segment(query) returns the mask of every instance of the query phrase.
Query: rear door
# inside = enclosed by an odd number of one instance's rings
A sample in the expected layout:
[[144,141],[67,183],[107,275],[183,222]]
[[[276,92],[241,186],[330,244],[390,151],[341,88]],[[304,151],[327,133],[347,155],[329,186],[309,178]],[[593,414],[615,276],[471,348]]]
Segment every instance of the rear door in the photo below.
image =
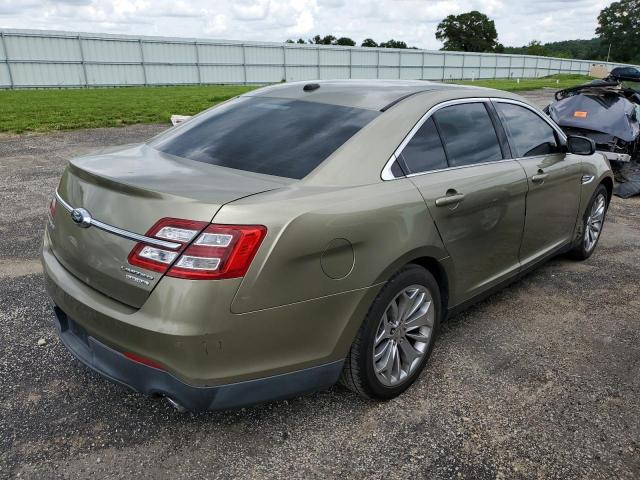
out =
[[572,238],[578,213],[580,195],[582,163],[579,156],[565,153],[559,139],[558,134],[550,124],[534,111],[519,104],[496,100],[494,104],[508,137],[514,155],[525,170],[529,187],[527,196],[526,219],[520,257],[523,267],[569,242]]
[[426,120],[402,150],[400,160],[424,198],[453,263],[455,274],[451,293],[453,305],[460,303],[489,288],[504,278],[517,273],[519,266],[518,256],[524,222],[527,183],[524,171],[517,161],[506,159],[491,117],[484,102],[468,100],[446,103]]

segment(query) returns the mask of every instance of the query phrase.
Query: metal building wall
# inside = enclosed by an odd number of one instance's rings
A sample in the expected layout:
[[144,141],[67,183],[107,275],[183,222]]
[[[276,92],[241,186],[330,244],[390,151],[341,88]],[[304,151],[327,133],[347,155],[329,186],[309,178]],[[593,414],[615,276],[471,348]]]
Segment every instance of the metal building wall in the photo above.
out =
[[[217,84],[258,84],[317,79],[413,79],[438,80],[505,78],[533,78],[559,73],[588,73],[591,66],[602,62],[543,57],[417,50],[405,50],[210,40],[81,33],[57,31],[0,29],[0,88],[90,87],[144,85]],[[621,64],[607,63],[609,69]]]

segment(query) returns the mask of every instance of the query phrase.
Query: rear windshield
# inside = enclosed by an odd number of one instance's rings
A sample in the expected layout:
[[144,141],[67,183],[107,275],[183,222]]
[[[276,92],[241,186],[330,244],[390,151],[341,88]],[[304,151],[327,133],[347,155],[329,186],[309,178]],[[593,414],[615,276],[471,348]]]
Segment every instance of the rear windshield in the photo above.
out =
[[255,97],[242,97],[200,115],[195,119],[152,140],[150,145],[163,152],[188,159],[241,170],[297,179],[303,178],[357,132],[380,113],[375,111],[304,101]]

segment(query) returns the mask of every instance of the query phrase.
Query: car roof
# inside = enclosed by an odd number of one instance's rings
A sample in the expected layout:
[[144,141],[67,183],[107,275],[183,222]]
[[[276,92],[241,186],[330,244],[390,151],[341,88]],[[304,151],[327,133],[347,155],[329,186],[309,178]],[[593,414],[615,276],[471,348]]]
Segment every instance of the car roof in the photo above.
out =
[[244,95],[245,96],[278,98],[318,102],[372,110],[383,111],[415,94],[429,91],[443,93],[448,91],[462,93],[464,97],[469,97],[471,92],[477,92],[478,96],[512,97],[498,90],[417,80],[332,80],[328,81],[310,81],[286,83],[279,84],[255,90]]

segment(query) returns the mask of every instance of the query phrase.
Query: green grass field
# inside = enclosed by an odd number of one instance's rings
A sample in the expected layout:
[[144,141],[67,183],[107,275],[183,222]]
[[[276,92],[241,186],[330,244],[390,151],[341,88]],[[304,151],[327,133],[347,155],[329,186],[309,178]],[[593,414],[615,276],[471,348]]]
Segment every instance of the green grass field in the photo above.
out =
[[536,79],[522,79],[518,82],[517,78],[509,79],[486,80],[468,81],[454,81],[449,83],[454,83],[484,87],[516,92],[546,88],[563,89],[575,86],[592,80],[592,78],[587,76],[575,74],[560,74]]
[[192,115],[227,99],[255,88],[247,86],[213,86],[139,87],[76,89],[61,89],[0,91],[0,132],[48,131],[98,127],[113,127],[139,123],[168,123],[171,114]]
[[[191,115],[222,101],[257,87],[254,86],[213,86],[138,87],[82,89],[11,90],[0,90],[0,132],[22,133],[100,127],[114,127],[139,123],[168,123],[171,114]],[[515,79],[501,80],[464,81],[454,82],[513,91],[531,90],[547,87],[560,89],[584,83],[589,77],[577,75],[558,75],[546,78],[521,80],[519,84]]]

